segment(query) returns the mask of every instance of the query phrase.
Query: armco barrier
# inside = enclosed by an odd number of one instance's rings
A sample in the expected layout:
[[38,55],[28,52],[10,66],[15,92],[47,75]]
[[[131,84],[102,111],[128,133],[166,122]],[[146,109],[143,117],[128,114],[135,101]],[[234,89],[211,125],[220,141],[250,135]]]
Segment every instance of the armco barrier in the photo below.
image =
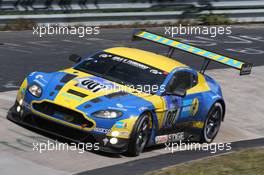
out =
[[[68,25],[115,25],[122,24],[145,23],[155,23],[172,22],[176,22],[184,17],[186,19],[193,19],[197,17],[197,14],[211,14],[226,15],[231,19],[240,22],[264,22],[264,1],[231,1],[225,2],[219,1],[221,2],[214,2],[213,4],[214,10],[207,11],[209,10],[204,9],[199,12],[195,13],[185,13],[185,11],[173,11],[151,12],[126,12],[104,13],[81,13],[59,14],[46,14],[24,15],[0,15],[0,25],[3,25],[11,21],[19,19],[25,19],[33,21],[41,25],[53,24]],[[99,8],[105,9],[112,8],[127,8],[128,5],[131,8],[148,8],[158,4],[140,3],[123,3],[121,4],[99,4]],[[197,2],[190,2],[194,4],[192,5],[198,6]],[[170,3],[169,6],[175,5],[176,4]],[[73,6],[72,6],[72,8],[78,8]],[[162,5],[167,5],[163,3]],[[237,8],[240,6],[240,9]]]

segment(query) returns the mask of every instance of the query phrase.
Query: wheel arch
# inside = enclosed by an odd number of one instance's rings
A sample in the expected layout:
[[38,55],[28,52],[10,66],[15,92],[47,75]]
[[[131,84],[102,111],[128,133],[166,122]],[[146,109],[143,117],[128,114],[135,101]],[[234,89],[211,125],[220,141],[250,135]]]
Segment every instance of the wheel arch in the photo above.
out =
[[[152,129],[153,129],[153,125],[155,125],[154,119],[155,120],[153,113],[152,114],[151,110],[148,109],[144,111],[140,114],[140,116],[146,114],[150,116],[151,118],[152,125]],[[156,129],[156,126],[155,127]]]
[[224,121],[225,114],[226,110],[226,106],[224,100],[223,99],[219,99],[214,102],[217,103],[217,102],[221,104],[223,108],[223,116],[222,121]]
[[147,109],[140,114],[140,115],[147,114],[151,117],[151,122],[152,126],[149,140],[146,146],[149,146],[154,144],[154,140],[156,135],[156,133],[159,127],[158,121],[157,117],[153,111],[149,109]]
[[[139,114],[137,119],[133,127],[133,129],[130,135],[128,147],[127,154],[128,152],[128,155],[134,156],[139,155],[141,151],[140,152],[136,152],[139,150],[135,150],[134,143],[135,145],[135,140],[133,139],[137,138],[133,136],[136,136],[136,131],[139,123],[141,122],[142,118],[146,117],[145,114],[146,114],[151,117],[152,123],[153,123],[153,119],[154,119],[151,111],[147,109],[143,111]],[[151,141],[151,136],[153,133],[153,124],[152,125],[152,129],[151,127],[150,135],[144,146],[144,148],[149,145],[150,139]]]

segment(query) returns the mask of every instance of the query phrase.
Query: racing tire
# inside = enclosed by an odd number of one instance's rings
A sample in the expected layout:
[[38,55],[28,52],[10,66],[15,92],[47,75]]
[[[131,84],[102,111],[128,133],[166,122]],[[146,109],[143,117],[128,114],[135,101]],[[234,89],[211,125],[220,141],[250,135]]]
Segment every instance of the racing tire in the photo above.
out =
[[200,143],[211,143],[217,135],[220,128],[223,117],[224,112],[223,110],[223,106],[218,102],[217,102],[213,104],[213,105],[209,111],[209,112],[206,119],[202,132],[201,136]]
[[151,121],[150,117],[147,113],[143,113],[136,122],[130,138],[127,153],[127,155],[132,156],[137,156],[142,152],[146,145],[149,139],[151,133],[150,124],[151,126]]

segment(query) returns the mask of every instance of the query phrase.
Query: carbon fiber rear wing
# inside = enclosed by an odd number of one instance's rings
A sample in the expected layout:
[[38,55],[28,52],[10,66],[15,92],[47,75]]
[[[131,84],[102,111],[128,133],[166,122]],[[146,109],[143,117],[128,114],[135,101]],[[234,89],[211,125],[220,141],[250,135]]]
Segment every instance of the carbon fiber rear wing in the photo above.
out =
[[170,49],[167,56],[171,57],[174,51],[174,49],[178,49],[195,55],[203,57],[205,59],[200,71],[203,75],[208,66],[211,60],[228,66],[236,69],[240,70],[240,75],[247,75],[251,73],[252,65],[251,63],[247,63],[242,61],[231,58],[215,53],[206,50],[187,44],[181,42],[174,39],[172,39],[153,33],[149,32],[145,30],[140,29],[134,31],[133,36],[134,39],[144,39],[153,42],[168,46]]

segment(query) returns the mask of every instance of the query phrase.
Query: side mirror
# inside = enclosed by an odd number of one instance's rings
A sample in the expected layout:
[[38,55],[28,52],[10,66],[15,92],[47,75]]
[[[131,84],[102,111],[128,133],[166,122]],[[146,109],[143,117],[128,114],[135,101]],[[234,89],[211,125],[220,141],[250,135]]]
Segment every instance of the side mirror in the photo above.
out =
[[166,95],[170,95],[177,96],[184,98],[186,95],[186,91],[182,89],[177,89],[170,91],[166,92]]
[[82,59],[81,56],[80,56],[76,54],[73,54],[69,56],[69,60],[75,62],[75,63],[79,63]]

